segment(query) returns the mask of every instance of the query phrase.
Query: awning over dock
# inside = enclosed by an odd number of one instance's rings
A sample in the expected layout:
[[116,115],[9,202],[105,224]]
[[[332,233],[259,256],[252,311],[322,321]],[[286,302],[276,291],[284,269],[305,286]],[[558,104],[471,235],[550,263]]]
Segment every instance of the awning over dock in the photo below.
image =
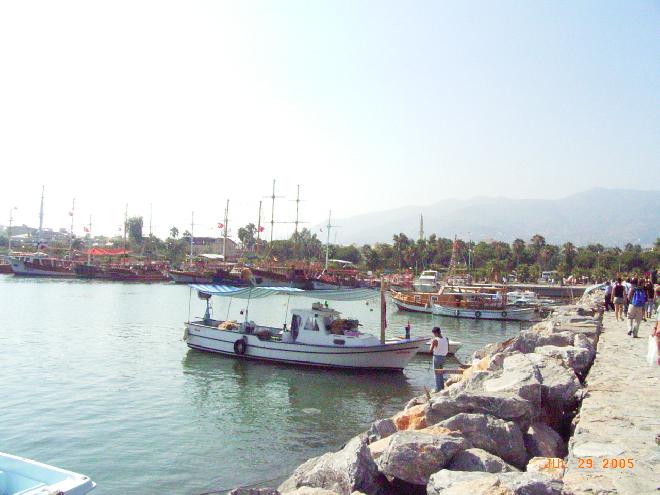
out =
[[224,285],[191,284],[190,287],[202,293],[223,297],[235,297],[245,299],[261,298],[276,295],[285,295],[314,298],[320,300],[346,301],[365,300],[376,298],[380,295],[379,291],[366,288],[331,290],[305,290],[289,287],[239,287]]

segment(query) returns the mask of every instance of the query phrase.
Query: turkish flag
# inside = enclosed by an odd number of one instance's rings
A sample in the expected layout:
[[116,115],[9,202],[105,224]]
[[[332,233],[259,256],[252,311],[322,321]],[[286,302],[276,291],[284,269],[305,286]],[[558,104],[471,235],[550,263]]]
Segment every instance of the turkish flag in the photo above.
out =
[[224,224],[223,223],[219,223],[217,224],[219,229],[220,229],[224,228]]
[[263,232],[265,230],[263,226],[259,226],[258,229],[259,232]]
[[90,231],[88,227],[84,227],[84,231],[87,233],[91,232]]

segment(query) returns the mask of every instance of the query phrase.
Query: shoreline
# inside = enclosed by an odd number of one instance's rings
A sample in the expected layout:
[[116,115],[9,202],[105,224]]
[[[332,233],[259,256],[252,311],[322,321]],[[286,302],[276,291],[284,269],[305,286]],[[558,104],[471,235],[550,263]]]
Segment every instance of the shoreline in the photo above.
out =
[[[532,493],[558,495],[597,493],[619,493],[617,486],[635,487],[635,493],[646,493],[653,484],[653,469],[658,467],[657,454],[645,444],[643,461],[634,469],[585,470],[577,466],[587,454],[594,456],[598,452],[590,435],[598,435],[598,424],[613,418],[611,409],[599,417],[593,412],[602,410],[608,394],[597,388],[612,352],[609,336],[617,333],[611,320],[598,311],[600,290],[571,305],[557,307],[549,317],[516,336],[498,344],[490,344],[475,353],[473,364],[460,376],[451,376],[442,392],[412,398],[403,410],[391,417],[374,421],[368,430],[352,438],[337,452],[324,454],[303,463],[277,488],[236,488],[231,495],[358,495],[431,494],[436,495],[510,493]],[[640,386],[635,400],[641,401],[650,396],[658,370],[647,366],[648,377]],[[626,456],[623,448],[606,451],[620,457],[640,456],[632,452]],[[646,338],[637,340],[631,350],[637,351],[646,344]],[[621,438],[628,436],[620,423],[614,421]],[[647,399],[644,420],[653,407]],[[589,377],[594,365],[598,376]],[[620,390],[622,402],[626,400],[625,390]],[[642,354],[639,366],[647,365]],[[605,330],[606,341],[601,343],[601,335]],[[640,334],[646,336],[646,326]]]

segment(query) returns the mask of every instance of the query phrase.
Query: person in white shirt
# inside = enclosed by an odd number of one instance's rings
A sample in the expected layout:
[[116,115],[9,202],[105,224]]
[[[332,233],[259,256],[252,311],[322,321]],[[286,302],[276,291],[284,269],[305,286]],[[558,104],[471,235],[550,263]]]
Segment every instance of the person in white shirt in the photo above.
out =
[[435,326],[432,330],[434,337],[431,341],[430,351],[433,356],[433,365],[436,385],[435,392],[438,392],[444,389],[444,375],[442,368],[449,349],[449,342],[447,338],[442,336],[441,329]]

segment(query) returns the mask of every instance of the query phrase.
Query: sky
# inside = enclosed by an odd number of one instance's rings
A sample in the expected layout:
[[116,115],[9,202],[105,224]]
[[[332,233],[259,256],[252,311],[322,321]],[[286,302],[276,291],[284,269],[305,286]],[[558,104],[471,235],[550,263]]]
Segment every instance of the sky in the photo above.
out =
[[[402,206],[431,204],[442,199],[492,195],[516,198],[556,198],[596,187],[660,189],[660,141],[658,32],[660,5],[657,1],[582,1],[578,2],[317,0],[291,1],[84,1],[0,2],[0,166],[3,186],[0,195],[0,224],[7,224],[11,207],[15,223],[37,225],[41,187],[46,187],[44,225],[53,228],[68,227],[72,198],[76,199],[74,230],[80,235],[91,214],[94,234],[116,234],[127,204],[129,215],[143,215],[148,226],[151,207],[153,232],[163,237],[173,225],[188,230],[195,211],[195,235],[219,235],[226,201],[230,199],[230,235],[247,222],[257,223],[259,201],[263,201],[263,222],[270,237],[272,180],[276,182],[275,222],[294,221],[296,188],[300,185],[302,227],[326,220],[330,209],[337,218]],[[274,238],[289,235],[292,223],[275,224]]]

